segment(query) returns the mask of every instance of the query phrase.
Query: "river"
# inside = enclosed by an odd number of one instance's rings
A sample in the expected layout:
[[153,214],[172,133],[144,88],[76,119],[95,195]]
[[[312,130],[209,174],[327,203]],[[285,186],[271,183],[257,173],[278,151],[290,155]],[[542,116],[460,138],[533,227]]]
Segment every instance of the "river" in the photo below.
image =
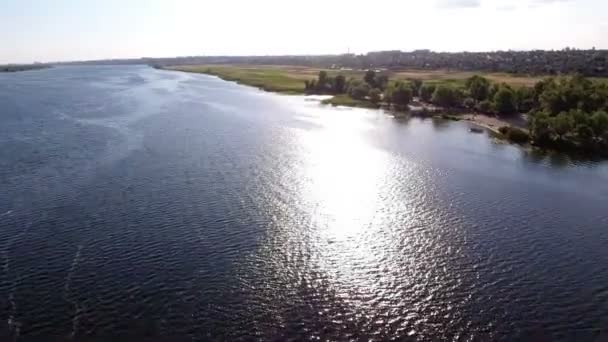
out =
[[515,145],[497,143],[487,134],[469,134],[467,123],[395,118],[381,111],[323,106],[309,97],[276,95],[203,75],[157,70],[143,66],[74,66],[0,75],[0,336],[4,341],[54,337],[70,339],[122,337],[185,340],[492,340],[537,339],[594,340],[608,328],[608,163],[532,153]]

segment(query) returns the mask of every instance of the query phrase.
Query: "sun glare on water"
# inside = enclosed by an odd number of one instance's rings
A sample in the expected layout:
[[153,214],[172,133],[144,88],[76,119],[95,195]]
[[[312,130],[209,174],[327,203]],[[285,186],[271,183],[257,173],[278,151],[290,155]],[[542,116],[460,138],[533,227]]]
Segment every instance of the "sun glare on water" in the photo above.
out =
[[361,135],[361,122],[345,125],[343,121],[330,118],[325,121],[325,129],[313,132],[305,138],[309,151],[309,162],[308,173],[309,195],[314,203],[319,203],[315,213],[316,225],[322,229],[321,233],[330,240],[346,240],[355,237],[371,223],[378,206],[380,186],[384,181],[386,167],[387,155],[383,152],[372,148],[364,141]]
[[308,132],[301,137],[307,156],[307,185],[305,193],[306,201],[313,204],[310,214],[312,218],[310,241],[315,245],[313,259],[317,269],[325,273],[328,279],[333,282],[334,290],[352,303],[356,302],[353,298],[364,297],[379,290],[377,282],[389,281],[370,276],[368,269],[384,265],[392,259],[391,239],[381,230],[384,225],[387,187],[391,171],[391,155],[387,152],[374,147],[366,140],[365,133],[368,124],[366,116],[351,112],[352,120],[344,120],[341,115],[346,114],[324,115],[319,118],[322,129]]

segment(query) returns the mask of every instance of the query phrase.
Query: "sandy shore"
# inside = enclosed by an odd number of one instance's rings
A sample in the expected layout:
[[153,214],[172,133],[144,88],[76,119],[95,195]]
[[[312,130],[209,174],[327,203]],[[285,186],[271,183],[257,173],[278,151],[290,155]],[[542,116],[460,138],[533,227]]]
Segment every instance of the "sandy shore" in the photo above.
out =
[[521,129],[527,131],[527,122],[524,116],[518,116],[511,118],[498,118],[494,116],[490,116],[481,114],[464,114],[460,115],[455,115],[463,120],[471,122],[474,124],[492,131],[499,134],[499,128],[506,126],[513,126]]

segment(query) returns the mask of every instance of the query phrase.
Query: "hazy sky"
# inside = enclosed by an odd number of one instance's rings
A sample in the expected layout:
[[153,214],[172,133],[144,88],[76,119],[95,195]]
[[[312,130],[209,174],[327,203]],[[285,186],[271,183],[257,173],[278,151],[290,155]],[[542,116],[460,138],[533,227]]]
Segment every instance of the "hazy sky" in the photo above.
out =
[[429,49],[440,51],[479,51],[517,49],[560,49],[567,46],[581,48],[608,48],[608,0],[315,0],[298,1],[280,0],[0,0],[0,63],[135,57],[179,56],[188,55],[299,54],[342,53],[348,51],[359,53],[376,50],[398,49],[402,50]]

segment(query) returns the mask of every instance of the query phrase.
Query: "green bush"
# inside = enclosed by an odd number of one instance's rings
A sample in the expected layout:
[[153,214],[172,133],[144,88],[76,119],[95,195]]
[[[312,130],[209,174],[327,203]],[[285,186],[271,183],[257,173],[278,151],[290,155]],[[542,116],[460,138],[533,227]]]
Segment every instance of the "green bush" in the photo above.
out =
[[369,91],[369,98],[372,103],[377,104],[381,101],[382,93],[378,88],[374,88]]
[[432,101],[433,103],[443,107],[454,107],[459,105],[461,100],[460,97],[461,93],[456,89],[450,86],[444,85],[439,85],[436,89],[432,97]]
[[354,82],[353,81],[349,89],[349,96],[357,100],[361,100],[368,96],[370,90],[370,86],[366,83]]
[[473,109],[474,108],[476,104],[474,99],[469,97],[468,98],[464,98],[466,99],[463,101],[464,108],[465,107],[469,109]]
[[466,87],[469,91],[470,94],[473,99],[480,101],[486,100],[490,91],[490,82],[485,78],[478,75],[474,75],[466,81]]
[[422,101],[426,102],[430,102],[434,93],[436,89],[435,85],[429,84],[424,84],[420,89],[420,97]]
[[485,100],[480,102],[476,105],[476,109],[480,112],[483,113],[488,114],[493,112],[493,106],[492,102],[488,100]]
[[498,91],[494,96],[494,106],[496,110],[499,114],[505,114],[503,115],[512,114],[517,111],[517,106],[515,94],[512,90],[508,88],[503,86]]
[[521,129],[514,127],[506,126],[504,126],[499,128],[499,132],[502,134],[509,140],[516,143],[522,143],[520,144],[527,143],[530,139],[530,135],[525,131]]
[[420,96],[420,92],[423,84],[422,80],[418,79],[410,79],[412,90],[414,96]]
[[405,83],[397,83],[393,89],[392,88],[391,97],[392,97],[391,102],[395,105],[401,107],[405,107],[411,102],[412,98],[412,89],[410,85]]

